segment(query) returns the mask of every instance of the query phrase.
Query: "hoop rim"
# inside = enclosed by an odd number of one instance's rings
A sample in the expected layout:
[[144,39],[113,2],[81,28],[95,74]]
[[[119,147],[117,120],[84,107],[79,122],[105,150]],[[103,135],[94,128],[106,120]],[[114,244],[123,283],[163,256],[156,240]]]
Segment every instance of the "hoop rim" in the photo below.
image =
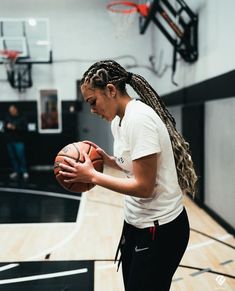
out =
[[[141,16],[146,17],[148,14],[150,6],[149,3],[143,4],[138,4],[134,2],[130,1],[114,1],[106,5],[107,10],[108,10],[111,12],[117,13],[130,14],[138,12]],[[123,9],[113,8],[118,5],[123,5],[129,7],[133,7],[129,9]]]
[[[130,1],[114,1],[106,5],[107,10],[112,11],[110,12],[120,13],[129,14],[134,13],[138,11],[138,4],[135,3]],[[121,4],[125,6],[126,6],[130,9],[123,9],[113,8],[116,6]],[[129,8],[129,7],[133,7],[131,8]]]
[[13,50],[9,50],[5,49],[7,50],[0,50],[0,55],[1,55],[7,59],[12,60],[16,60],[19,56],[21,52],[22,51]]

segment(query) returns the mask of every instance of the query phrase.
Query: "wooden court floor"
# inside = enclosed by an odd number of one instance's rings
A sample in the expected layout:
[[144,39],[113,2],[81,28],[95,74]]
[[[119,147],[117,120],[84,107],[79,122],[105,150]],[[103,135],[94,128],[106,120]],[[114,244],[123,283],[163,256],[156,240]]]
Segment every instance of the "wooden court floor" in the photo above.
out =
[[[0,262],[8,264],[13,262],[54,261],[95,260],[94,291],[124,291],[121,272],[116,273],[116,267],[113,261],[123,222],[123,196],[97,186],[88,192],[83,193],[76,222],[56,223],[0,224]],[[197,206],[190,198],[186,197],[184,199],[189,218],[191,228],[189,245],[179,267],[174,276],[170,291],[188,291],[235,290],[235,241],[233,236],[227,232],[202,209]],[[105,171],[113,175],[120,176],[119,172],[117,172],[105,167]]]

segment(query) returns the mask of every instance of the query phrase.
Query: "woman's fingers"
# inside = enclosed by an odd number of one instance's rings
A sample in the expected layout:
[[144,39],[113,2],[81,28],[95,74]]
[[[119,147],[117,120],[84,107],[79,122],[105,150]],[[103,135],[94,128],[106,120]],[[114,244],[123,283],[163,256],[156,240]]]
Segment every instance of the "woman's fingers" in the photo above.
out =
[[82,151],[81,154],[84,157],[85,161],[80,163],[68,158],[64,158],[65,162],[69,164],[60,163],[59,165],[62,169],[58,172],[63,176],[64,182],[70,183],[77,182],[87,182],[89,183],[93,174],[94,168],[89,156],[85,151]]
[[104,158],[102,159],[106,159],[108,156],[108,155],[103,149],[93,142],[85,140],[85,141],[82,142],[89,144],[95,148],[98,154],[99,154]]
[[65,157],[64,160],[72,167],[74,167],[76,163],[77,162],[73,159]]
[[83,151],[82,153],[85,159],[85,161],[90,160],[90,158],[88,154],[86,153],[88,152]]
[[77,176],[75,175],[77,174],[69,172],[65,171],[59,171],[59,173],[63,175],[65,177],[73,178]]
[[99,154],[104,155],[105,153],[103,149],[99,147],[97,147],[96,150]]
[[69,172],[75,172],[75,168],[74,167],[76,163],[72,160],[67,158],[63,159],[66,160],[64,161],[70,164],[68,165],[63,163],[59,163],[59,167],[63,170]]
[[98,145],[93,142],[85,140],[84,142],[83,140],[83,142],[92,146],[95,148],[98,148]]

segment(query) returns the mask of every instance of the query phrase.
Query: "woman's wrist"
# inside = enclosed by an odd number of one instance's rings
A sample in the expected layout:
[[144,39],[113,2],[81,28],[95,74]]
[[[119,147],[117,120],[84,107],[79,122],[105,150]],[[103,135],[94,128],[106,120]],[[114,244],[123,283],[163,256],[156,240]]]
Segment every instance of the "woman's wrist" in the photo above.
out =
[[116,161],[116,159],[113,155],[111,158],[110,165],[109,166],[116,169],[121,170],[122,170],[119,166]]
[[99,184],[98,183],[98,177],[100,173],[101,172],[99,172],[94,169],[91,179],[91,183],[95,185]]

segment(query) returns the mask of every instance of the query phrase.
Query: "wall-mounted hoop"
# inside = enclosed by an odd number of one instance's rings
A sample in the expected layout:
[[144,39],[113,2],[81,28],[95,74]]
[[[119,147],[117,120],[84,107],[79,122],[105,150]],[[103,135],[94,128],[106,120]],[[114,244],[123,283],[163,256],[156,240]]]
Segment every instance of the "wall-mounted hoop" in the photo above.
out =
[[12,50],[0,50],[0,54],[2,59],[3,64],[4,64],[7,71],[8,72],[12,72],[14,69],[15,64],[18,58],[21,53],[20,51]]
[[13,88],[17,88],[20,92],[32,86],[31,69],[32,65],[31,63],[25,64],[19,62],[19,64],[17,61],[20,57],[22,53],[21,51],[11,50],[0,50],[0,53],[2,61],[6,69],[7,77],[7,79],[10,84]]
[[148,14],[149,5],[147,4],[137,4],[133,2],[129,1],[114,1],[109,3],[106,7],[108,11],[115,28],[116,34],[115,32],[117,38],[125,37],[128,29],[136,20],[138,14],[145,18]]
[[0,54],[4,57],[12,59],[16,59],[21,53],[20,51],[12,50],[0,50]]

